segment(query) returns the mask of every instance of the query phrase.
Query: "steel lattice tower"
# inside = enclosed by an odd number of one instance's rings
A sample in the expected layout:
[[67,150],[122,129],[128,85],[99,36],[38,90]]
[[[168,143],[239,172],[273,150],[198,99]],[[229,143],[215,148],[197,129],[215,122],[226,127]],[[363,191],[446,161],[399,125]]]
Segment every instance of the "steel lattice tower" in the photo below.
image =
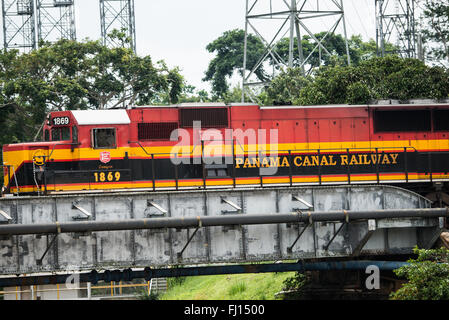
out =
[[32,49],[36,48],[35,19],[34,18],[34,0],[2,0],[3,33],[4,45],[4,49],[15,48],[20,49],[26,52]]
[[130,40],[130,44],[124,46],[130,47],[135,53],[136,51],[135,17],[134,12],[134,0],[100,0],[101,36],[105,45],[110,47],[119,46],[123,46],[123,44],[114,39],[110,39],[108,35],[112,30],[116,29],[120,31],[125,31],[126,35]]
[[404,57],[414,58],[417,54],[416,49],[416,41],[417,41],[415,29],[415,0],[376,0],[376,34],[377,52],[378,56],[384,56],[389,53],[385,45],[386,42],[390,42],[398,48],[397,52]]
[[[245,33],[242,91],[242,102],[246,91],[250,96],[252,91],[248,89],[267,84],[267,82],[261,82],[254,79],[255,71],[269,60],[274,61],[272,79],[280,67],[300,67],[305,75],[305,66],[309,65],[313,53],[318,52],[321,62],[321,55],[332,55],[322,42],[330,34],[335,34],[338,28],[343,35],[346,45],[347,63],[350,64],[349,50],[347,38],[346,25],[343,4],[343,0],[328,0],[324,1],[310,0],[246,0]],[[248,56],[247,52],[248,36],[250,32],[262,41],[265,46],[264,52],[250,72],[246,72]],[[289,41],[288,60],[280,56],[275,49],[280,40],[288,37]],[[301,42],[303,35],[308,35],[315,48],[305,57]],[[324,38],[317,39],[314,34],[325,31]],[[321,30],[312,30],[312,23],[316,26],[318,21]],[[293,63],[296,50],[299,58],[297,64]],[[269,22],[274,22],[272,27],[268,27]],[[262,21],[259,26],[255,25],[258,21]]]
[[76,40],[76,34],[74,12],[74,0],[37,0],[38,41],[46,41],[53,42],[62,39]]

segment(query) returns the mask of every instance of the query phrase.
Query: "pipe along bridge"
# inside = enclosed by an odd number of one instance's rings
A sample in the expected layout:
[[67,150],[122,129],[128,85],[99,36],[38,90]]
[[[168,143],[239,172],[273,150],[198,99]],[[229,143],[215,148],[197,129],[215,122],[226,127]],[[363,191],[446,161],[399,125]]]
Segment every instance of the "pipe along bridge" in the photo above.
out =
[[[66,281],[70,274],[80,273],[81,279],[90,282],[127,280],[138,277],[143,278],[209,274],[339,269],[341,260],[345,268],[362,268],[366,263],[377,264],[386,269],[398,268],[402,263],[371,261],[356,261],[368,256],[380,260],[385,256],[411,254],[414,247],[430,248],[440,236],[449,213],[447,208],[432,208],[429,200],[415,193],[392,186],[353,186],[346,186],[245,189],[142,192],[130,192],[56,195],[43,197],[12,197],[0,199],[0,286],[59,283]],[[301,260],[296,263],[260,264],[245,264],[284,260]]]

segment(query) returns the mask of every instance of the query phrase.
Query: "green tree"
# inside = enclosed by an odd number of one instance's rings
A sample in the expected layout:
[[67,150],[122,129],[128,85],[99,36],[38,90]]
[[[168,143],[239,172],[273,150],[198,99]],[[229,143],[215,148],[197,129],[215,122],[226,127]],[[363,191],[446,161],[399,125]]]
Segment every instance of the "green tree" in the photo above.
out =
[[[346,43],[343,37],[338,34],[328,34],[325,32],[314,34],[315,38],[322,43],[322,45],[326,50],[321,49],[310,35],[303,35],[301,42],[304,60],[308,58],[306,65],[310,65],[310,68],[315,68],[324,65],[329,65],[334,64],[337,62],[343,64],[347,62],[346,53]],[[276,48],[275,50],[279,56],[283,58],[284,61],[288,61],[289,53],[289,38],[283,38],[276,43]],[[293,66],[300,66],[300,58],[298,50],[294,50],[293,55]],[[329,55],[326,51],[327,50],[332,55]]]
[[[245,32],[242,30],[237,29],[224,32],[219,38],[208,44],[206,48],[210,53],[216,53],[216,56],[210,62],[203,81],[211,81],[212,87],[212,91],[214,95],[213,100],[225,100],[230,91],[228,80],[237,70],[242,76],[242,72],[244,53],[244,46]],[[311,36],[307,35],[303,36],[301,43],[302,45],[304,58],[308,58],[306,65],[308,69],[306,72],[313,70],[322,65],[326,66],[347,65],[346,47],[346,43],[342,35],[323,32],[314,35],[323,45],[330,54],[330,56],[325,50],[316,48],[316,42]],[[358,65],[360,62],[376,56],[376,44],[374,40],[364,42],[359,34],[348,39],[349,52],[352,65]],[[259,38],[249,34],[247,40],[247,71],[251,71],[259,62],[266,50],[265,46]],[[289,56],[289,38],[282,38],[274,45],[274,54],[287,63]],[[261,83],[270,79],[264,68],[268,64],[260,64],[253,73]],[[293,55],[293,65],[297,68],[300,64],[300,60],[298,50],[294,50]],[[272,55],[268,55],[268,60],[271,65],[275,64]],[[387,42],[387,49],[393,51],[395,47],[391,44]]]
[[390,295],[390,298],[394,300],[449,300],[449,250],[443,248],[430,250],[426,250],[415,248],[414,252],[419,256],[415,259],[409,259],[409,264],[394,271],[398,277],[404,278],[408,281],[398,290]]
[[[370,39],[366,42],[363,41],[361,35],[352,35],[348,42],[349,44],[351,63],[353,65],[357,65],[366,60],[373,58],[377,56],[377,45],[375,40]],[[385,44],[385,52],[389,55],[397,55],[396,53],[398,48],[391,43],[386,41]]]
[[[224,103],[235,103],[241,101],[242,95],[242,89],[241,84],[237,84],[237,85],[228,90],[228,92],[224,95],[223,100]],[[259,93],[253,92],[253,96],[259,101],[263,102],[266,101],[266,92],[262,89]],[[247,91],[245,91],[245,101],[251,101],[251,99]]]
[[305,77],[303,76],[301,68],[289,68],[285,71],[282,69],[280,75],[273,79],[270,84],[265,90],[267,94],[268,98],[268,104],[279,105],[284,105],[291,104],[297,100],[297,96],[300,91],[312,81],[312,77]]
[[[216,56],[210,62],[203,81],[211,81],[213,94],[220,98],[224,98],[229,88],[227,79],[233,75],[234,71],[238,70],[242,76],[244,49],[245,31],[236,29],[224,32],[223,35],[207,45],[206,49],[212,53],[216,53]],[[247,62],[246,66],[248,70],[252,70],[256,65],[265,50],[265,48],[260,39],[250,34],[247,36]],[[260,81],[266,81],[268,78],[261,64],[254,73]]]
[[197,103],[208,102],[214,102],[207,91],[208,90],[202,89],[196,89],[196,87],[185,82],[184,83],[181,93],[178,99],[178,103],[192,103],[199,102]]
[[[347,59],[346,42],[343,36],[339,34],[321,32],[313,35],[320,42],[326,50],[318,48],[316,41],[309,35],[303,35],[301,43],[303,50],[303,55],[304,59],[308,58],[307,64],[310,70],[322,66],[347,65]],[[363,61],[376,56],[377,51],[375,41],[371,39],[367,42],[363,42],[361,35],[353,35],[348,40],[348,46],[351,65],[358,65]],[[282,38],[276,45],[276,51],[284,61],[288,61],[289,49],[289,38]],[[300,64],[299,53],[296,49],[293,53],[293,66],[297,68]],[[395,46],[387,42],[386,49],[389,53],[395,51]]]
[[[5,116],[0,118],[0,124],[6,124],[7,131],[0,142],[28,141],[33,138],[48,112],[58,110],[114,107],[134,104],[141,105],[163,100],[167,103],[176,103],[185,83],[177,68],[169,69],[162,60],[155,66],[149,56],[139,57],[129,49],[120,47],[114,48],[107,48],[98,41],[79,42],[68,40],[61,40],[55,43],[42,43],[39,49],[26,54],[19,54],[15,51],[0,51],[0,106]],[[21,129],[15,130],[17,124]]]
[[425,21],[425,25],[423,29],[423,41],[430,45],[428,53],[428,58],[434,61],[440,62],[444,60],[447,67],[449,62],[449,0],[425,0],[423,14]]
[[[132,50],[121,47],[109,48],[96,41],[87,40],[80,42],[63,39],[55,43],[40,43],[40,49],[21,54],[16,50],[0,50],[0,145],[34,140],[37,135],[48,112],[64,110],[117,107],[135,104],[139,105],[157,102],[176,103],[184,85],[184,80],[178,68],[169,69],[162,60],[154,65],[150,56],[139,57]],[[128,40],[122,32],[113,32],[110,37],[119,37],[121,45]]]
[[300,105],[337,104],[364,104],[373,100],[384,99],[396,99],[405,101],[420,98],[442,99],[449,97],[449,72],[442,67],[430,67],[416,59],[404,59],[393,55],[382,58],[377,57],[362,61],[356,66],[325,66],[318,69],[312,77],[304,78],[299,70],[292,70],[280,74],[270,85],[267,89],[268,101],[280,101]]
[[296,272],[295,275],[284,280],[283,285],[283,289],[282,300],[299,300],[303,298],[303,290],[310,282],[310,278],[304,273]]
[[[36,118],[33,113],[38,107],[30,105],[27,101],[27,97],[19,96],[16,92],[23,87],[26,82],[24,79],[27,75],[22,73],[22,66],[19,59],[20,55],[17,50],[9,50],[11,51],[2,50],[0,53],[0,111],[1,115],[0,120],[0,144],[22,141],[33,134],[35,130],[34,124]],[[32,85],[30,88],[26,92],[32,92]],[[40,97],[36,96],[34,101],[38,101]]]

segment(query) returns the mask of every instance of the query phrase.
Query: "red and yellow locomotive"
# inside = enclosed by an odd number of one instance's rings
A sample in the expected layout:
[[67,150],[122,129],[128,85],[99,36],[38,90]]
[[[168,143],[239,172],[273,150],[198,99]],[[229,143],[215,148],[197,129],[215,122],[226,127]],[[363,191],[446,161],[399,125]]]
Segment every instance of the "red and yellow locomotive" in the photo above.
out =
[[313,185],[376,183],[419,185],[449,181],[449,104],[351,105],[261,107],[253,104],[232,104],[211,103],[207,104],[182,104],[174,106],[151,106],[109,110],[85,110],[53,112],[49,114],[44,125],[42,142],[3,145],[4,193],[27,194],[108,190],[144,190],[252,186],[313,184]]

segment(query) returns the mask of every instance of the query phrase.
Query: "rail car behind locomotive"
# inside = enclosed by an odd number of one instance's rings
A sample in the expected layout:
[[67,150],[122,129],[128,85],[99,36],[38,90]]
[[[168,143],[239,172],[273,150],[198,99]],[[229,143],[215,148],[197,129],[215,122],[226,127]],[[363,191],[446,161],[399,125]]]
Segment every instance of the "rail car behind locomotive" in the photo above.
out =
[[3,145],[4,193],[25,194],[133,189],[200,188],[277,185],[386,183],[393,184],[444,182],[449,181],[449,104],[348,105],[262,107],[252,104],[183,104],[172,106],[151,106],[109,110],[84,110],[53,112],[48,115],[44,125],[42,142]]

